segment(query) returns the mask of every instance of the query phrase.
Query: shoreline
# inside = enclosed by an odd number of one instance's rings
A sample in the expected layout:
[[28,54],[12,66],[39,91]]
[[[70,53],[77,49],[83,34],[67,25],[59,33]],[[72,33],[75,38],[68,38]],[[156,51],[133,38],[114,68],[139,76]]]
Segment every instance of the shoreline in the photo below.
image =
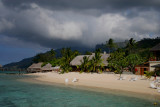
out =
[[[41,73],[27,74],[23,74],[26,75],[37,76],[33,78],[28,80],[29,79],[22,79],[19,81],[27,82],[43,84],[50,85],[55,85],[65,87],[70,87],[72,88],[86,90],[100,92],[109,92],[115,94],[115,93],[119,93],[123,95],[128,95],[133,97],[137,97],[138,96],[143,98],[152,99],[160,99],[160,93],[157,92],[157,89],[153,89],[149,87],[149,83],[152,81],[146,80],[140,80],[144,78],[139,76],[137,81],[129,81],[128,79],[136,75],[132,75],[122,74],[122,76],[127,76],[127,80],[116,80],[119,76],[119,74],[98,74],[84,73],[80,74],[76,72],[67,73],[63,74],[59,74],[55,72],[51,72],[47,73]],[[80,80],[77,82],[72,82],[73,78],[76,78]],[[65,77],[69,79],[69,81],[66,85],[65,81]],[[146,98],[149,96],[150,96],[150,98]]]

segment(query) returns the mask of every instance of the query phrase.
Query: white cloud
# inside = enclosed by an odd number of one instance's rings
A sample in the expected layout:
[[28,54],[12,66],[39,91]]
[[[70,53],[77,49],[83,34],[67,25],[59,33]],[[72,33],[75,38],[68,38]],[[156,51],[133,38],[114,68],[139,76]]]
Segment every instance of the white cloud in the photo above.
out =
[[[61,16],[64,17],[61,21],[60,19],[59,21],[60,16],[58,15],[60,14],[54,11],[51,11],[40,7],[35,4],[31,4],[31,6],[32,8],[21,12],[18,16],[22,18],[21,22],[22,21],[25,20],[27,22],[26,25],[25,29],[27,30],[31,30],[35,33],[40,36],[45,36],[47,38],[54,39],[54,38],[66,40],[78,39],[82,36],[85,25],[84,23],[70,20],[68,21],[64,21],[63,19],[65,19],[65,16]],[[29,28],[31,27],[32,29]]]

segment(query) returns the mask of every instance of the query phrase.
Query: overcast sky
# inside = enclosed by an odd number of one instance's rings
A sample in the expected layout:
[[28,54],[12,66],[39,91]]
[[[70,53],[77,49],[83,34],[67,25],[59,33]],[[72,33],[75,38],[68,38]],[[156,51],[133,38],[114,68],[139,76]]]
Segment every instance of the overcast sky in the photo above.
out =
[[103,43],[110,38],[112,38],[117,41],[122,41],[128,39],[132,37],[137,40],[144,38],[152,38],[160,36],[160,0],[0,0],[0,64],[5,64],[14,61],[18,61],[24,58],[36,55],[36,53],[43,52],[52,48],[54,49],[63,47],[64,46],[79,46],[94,47],[98,43]]

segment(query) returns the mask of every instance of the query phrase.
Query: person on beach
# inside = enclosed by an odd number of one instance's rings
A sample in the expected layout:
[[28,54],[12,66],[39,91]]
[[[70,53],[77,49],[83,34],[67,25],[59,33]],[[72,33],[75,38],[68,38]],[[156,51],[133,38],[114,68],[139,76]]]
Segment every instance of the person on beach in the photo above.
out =
[[155,77],[154,79],[155,81],[157,76],[155,72],[154,77]]

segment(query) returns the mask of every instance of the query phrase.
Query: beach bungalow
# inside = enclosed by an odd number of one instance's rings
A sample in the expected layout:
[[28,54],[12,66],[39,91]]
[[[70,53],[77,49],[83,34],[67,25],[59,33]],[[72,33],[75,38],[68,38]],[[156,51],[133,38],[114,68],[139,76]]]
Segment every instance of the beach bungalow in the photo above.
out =
[[149,69],[150,71],[154,71],[158,69],[159,71],[160,69],[160,43],[158,44],[149,50],[153,53],[153,55],[149,60]]
[[[95,56],[95,53],[92,53],[92,55],[79,55],[74,58],[70,63],[70,64],[72,67],[73,71],[79,71],[76,66],[79,65],[81,65],[81,61],[83,61],[83,57],[85,56],[89,57],[89,61],[90,60]],[[101,54],[101,58],[103,61],[102,62],[105,68],[108,66],[107,58],[109,57],[109,54],[106,54],[106,52],[102,53]]]
[[52,72],[54,68],[52,66],[49,62],[48,64],[47,64],[41,68],[42,72]]
[[27,71],[31,73],[40,72],[46,72],[59,71],[60,69],[61,68],[57,66],[55,67],[51,67],[53,66],[49,63],[43,66],[42,67],[43,62],[38,62],[40,63],[34,63],[30,66],[27,68]]
[[144,75],[144,71],[149,71],[149,62],[146,62],[146,63],[138,65],[135,66],[135,72],[136,70],[135,74],[138,75]]
[[42,67],[43,62],[38,62],[40,63],[34,63],[26,69],[28,70],[26,71],[33,73],[38,72],[42,72],[41,65]]
[[149,50],[153,53],[153,56],[148,60],[150,61],[143,63],[145,64],[137,65],[135,68],[136,74],[139,75],[143,75],[144,73],[144,71],[152,71],[159,70],[160,72],[160,43],[158,44]]
[[55,66],[54,68],[53,66],[53,71],[55,71],[59,72],[60,70],[60,66]]

